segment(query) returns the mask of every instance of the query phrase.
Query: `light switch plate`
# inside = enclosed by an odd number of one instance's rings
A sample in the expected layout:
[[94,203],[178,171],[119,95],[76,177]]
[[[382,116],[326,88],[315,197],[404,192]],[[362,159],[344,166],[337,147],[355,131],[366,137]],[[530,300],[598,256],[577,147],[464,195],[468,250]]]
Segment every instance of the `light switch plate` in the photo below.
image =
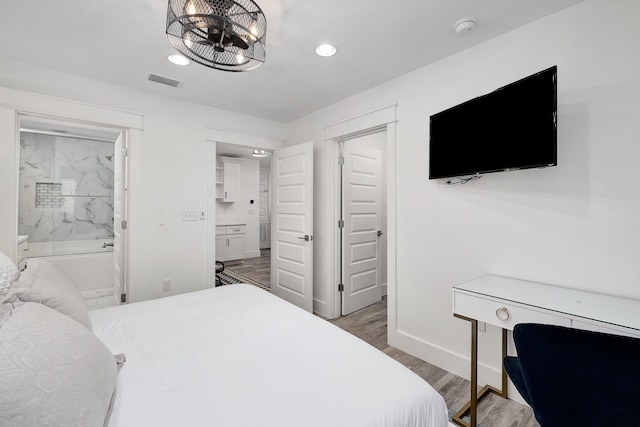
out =
[[197,211],[182,211],[182,221],[198,221],[199,219],[200,213]]

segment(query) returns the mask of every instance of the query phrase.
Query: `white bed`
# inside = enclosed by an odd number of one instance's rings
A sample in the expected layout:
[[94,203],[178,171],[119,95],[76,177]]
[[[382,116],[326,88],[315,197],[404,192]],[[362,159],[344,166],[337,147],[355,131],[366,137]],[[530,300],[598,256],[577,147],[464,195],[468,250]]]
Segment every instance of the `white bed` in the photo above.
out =
[[301,310],[265,291],[249,285],[232,285],[167,298],[90,311],[92,329],[113,353],[124,353],[127,360],[119,373],[114,405],[109,421],[109,427],[190,426],[359,427],[447,426],[447,411],[443,398],[428,384],[408,369],[376,349],[329,323]]

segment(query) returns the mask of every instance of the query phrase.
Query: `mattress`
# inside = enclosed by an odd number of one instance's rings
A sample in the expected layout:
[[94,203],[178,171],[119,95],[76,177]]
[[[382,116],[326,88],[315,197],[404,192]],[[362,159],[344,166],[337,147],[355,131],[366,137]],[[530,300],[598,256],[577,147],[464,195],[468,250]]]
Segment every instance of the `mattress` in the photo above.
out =
[[143,426],[302,427],[371,427],[448,426],[444,399],[426,382],[402,365],[363,341],[332,325],[265,291],[246,284],[240,284],[92,311],[91,318],[94,332],[114,354],[124,353],[127,360],[119,374],[116,397],[109,423],[111,427]]

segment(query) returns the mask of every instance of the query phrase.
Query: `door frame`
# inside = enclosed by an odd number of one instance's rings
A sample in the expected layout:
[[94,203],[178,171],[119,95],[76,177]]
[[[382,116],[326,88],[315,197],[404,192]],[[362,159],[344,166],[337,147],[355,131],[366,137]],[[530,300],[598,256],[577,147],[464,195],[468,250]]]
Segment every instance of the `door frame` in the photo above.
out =
[[386,167],[387,211],[387,222],[383,227],[387,234],[387,268],[388,328],[393,330],[396,326],[395,296],[397,275],[396,270],[396,113],[397,105],[395,104],[325,127],[326,161],[327,178],[330,183],[330,189],[325,194],[325,205],[327,209],[326,221],[325,225],[329,242],[324,248],[325,259],[330,261],[324,266],[325,276],[332,279],[328,281],[327,298],[331,318],[339,317],[341,312],[341,297],[338,285],[341,279],[340,260],[341,239],[338,224],[340,217],[340,194],[341,189],[339,157],[341,153],[340,142],[370,134],[386,131]]
[[[0,178],[0,194],[10,195],[11,209],[0,209],[0,250],[14,259],[17,255],[18,206],[19,146],[19,115],[47,117],[64,121],[78,121],[118,128],[130,131],[130,160],[140,163],[143,114],[111,107],[107,107],[66,99],[47,96],[35,93],[8,88],[0,87]],[[129,215],[132,222],[137,221],[139,217],[139,176],[140,168],[130,167],[130,175],[131,185],[129,189],[130,206]],[[139,280],[139,267],[131,266],[129,277],[129,283]],[[138,242],[137,229],[135,238],[131,229],[130,242]],[[137,246],[130,249],[130,253],[138,251]]]
[[[215,246],[216,210],[215,183],[215,172],[217,149],[216,143],[230,144],[249,148],[262,149],[271,152],[284,147],[284,140],[248,133],[226,129],[207,127],[205,140],[207,156],[207,215],[206,219],[207,237],[207,260],[215,260],[216,255]],[[211,284],[215,284],[215,262],[207,262],[205,268],[206,268],[207,286]],[[210,188],[214,189],[213,193]]]
[[[3,224],[0,235],[7,235],[7,242],[10,246],[6,253],[14,259],[17,255],[19,180],[20,144],[20,130],[22,118],[43,119],[49,121],[72,124],[87,125],[92,127],[116,130],[125,138],[128,149],[128,160],[125,166],[129,184],[125,196],[124,218],[129,222],[137,222],[138,215],[139,173],[140,168],[132,168],[132,158],[139,162],[142,143],[142,114],[96,106],[91,106],[68,100],[44,97],[36,94],[15,92],[9,92],[8,106],[3,109],[3,116],[0,120],[8,129],[14,140],[14,144],[0,145],[0,154],[10,154],[11,163],[6,172],[12,176],[7,182],[12,188],[12,210],[0,213],[0,219],[9,213],[9,221]],[[123,261],[124,268],[122,288],[128,289],[129,283],[139,281],[140,269],[131,263],[132,253],[138,252],[136,236],[140,231],[127,230],[123,243],[125,254]],[[12,101],[22,104],[23,108],[14,108],[10,106]],[[9,135],[0,133],[0,139]],[[120,295],[116,295],[117,300],[120,301]],[[83,111],[76,111],[79,107]]]

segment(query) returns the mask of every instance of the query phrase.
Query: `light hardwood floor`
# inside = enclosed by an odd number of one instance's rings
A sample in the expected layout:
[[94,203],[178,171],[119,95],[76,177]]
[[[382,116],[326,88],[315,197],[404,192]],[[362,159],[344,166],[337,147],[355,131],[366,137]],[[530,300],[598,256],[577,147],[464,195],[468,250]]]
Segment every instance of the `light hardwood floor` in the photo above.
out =
[[234,262],[225,262],[225,268],[239,274],[254,280],[270,288],[271,279],[270,274],[271,270],[270,265],[270,249],[261,249],[261,257],[248,258],[242,261]]
[[[455,375],[410,355],[387,344],[387,307],[385,298],[380,302],[351,314],[331,321],[331,322],[367,342],[409,368],[428,382],[443,396],[448,408],[456,411],[464,405],[469,399],[469,381]],[[478,412],[478,422],[484,427],[539,427],[530,408],[511,400],[504,399],[492,394],[480,402]]]

